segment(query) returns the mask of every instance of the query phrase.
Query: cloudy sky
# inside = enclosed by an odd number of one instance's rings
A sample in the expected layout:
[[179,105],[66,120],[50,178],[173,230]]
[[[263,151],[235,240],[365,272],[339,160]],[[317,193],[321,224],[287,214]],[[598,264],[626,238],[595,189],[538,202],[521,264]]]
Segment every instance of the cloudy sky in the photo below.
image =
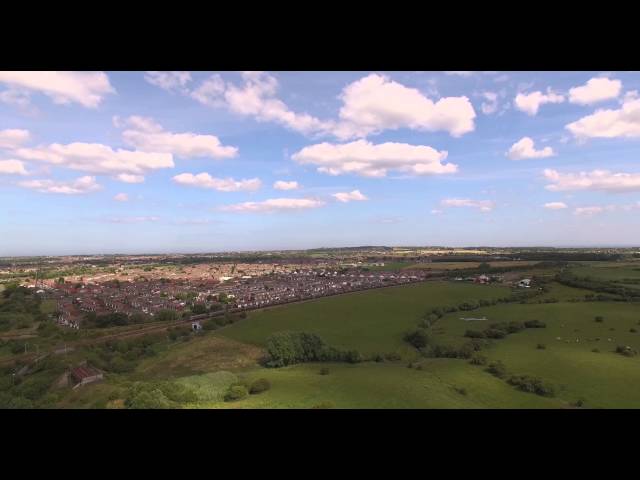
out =
[[367,245],[531,246],[637,245],[640,234],[640,78],[638,72],[0,72],[0,255],[221,251]]

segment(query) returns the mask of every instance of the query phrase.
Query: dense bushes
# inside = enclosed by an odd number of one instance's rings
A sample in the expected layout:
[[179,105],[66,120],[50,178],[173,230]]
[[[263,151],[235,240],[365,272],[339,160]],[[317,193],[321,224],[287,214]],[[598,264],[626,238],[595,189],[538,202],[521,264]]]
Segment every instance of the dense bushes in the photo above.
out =
[[519,376],[513,376],[509,378],[507,382],[522,391],[550,397],[555,395],[554,388],[550,385],[539,378],[525,375],[521,375]]
[[224,399],[227,402],[240,400],[246,398],[248,395],[248,391],[245,385],[232,385],[229,389],[227,393],[225,394]]
[[504,378],[507,374],[506,367],[501,361],[498,361],[491,363],[487,369],[488,373],[489,373],[499,378]]
[[426,347],[430,343],[430,338],[426,330],[422,328],[418,328],[411,330],[404,335],[404,341],[419,349]]
[[638,355],[638,351],[629,346],[626,346],[618,345],[615,350],[616,353],[626,356],[630,357]]
[[261,393],[270,389],[271,387],[270,381],[264,378],[262,378],[255,380],[251,385],[248,392],[251,394],[256,394]]
[[526,328],[546,328],[546,323],[538,320],[531,320],[529,321],[525,321],[524,324]]
[[133,409],[156,409],[179,408],[181,404],[197,402],[197,395],[193,391],[181,384],[170,382],[145,382],[134,384],[127,393],[125,400],[125,407]]
[[278,367],[300,363],[320,361],[333,361],[355,363],[362,361],[362,357],[359,352],[352,350],[344,351],[328,346],[318,335],[310,333],[283,331],[274,334],[267,338],[266,347],[269,357],[269,359],[266,365],[272,367]]

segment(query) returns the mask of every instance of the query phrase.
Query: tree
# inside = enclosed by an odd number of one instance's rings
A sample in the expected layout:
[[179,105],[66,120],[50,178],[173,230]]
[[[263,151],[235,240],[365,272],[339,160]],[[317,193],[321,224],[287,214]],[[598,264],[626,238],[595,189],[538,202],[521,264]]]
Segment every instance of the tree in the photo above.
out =
[[426,330],[421,328],[417,328],[410,331],[405,334],[404,339],[406,342],[419,349],[425,347],[429,344],[430,340],[429,336]]

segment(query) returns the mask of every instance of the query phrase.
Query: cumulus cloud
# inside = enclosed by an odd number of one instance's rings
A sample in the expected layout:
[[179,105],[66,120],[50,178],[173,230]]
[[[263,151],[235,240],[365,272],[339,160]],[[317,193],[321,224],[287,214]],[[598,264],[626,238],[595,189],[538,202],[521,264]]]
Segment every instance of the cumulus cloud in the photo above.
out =
[[445,199],[441,201],[441,206],[446,207],[461,207],[476,208],[483,212],[488,212],[492,210],[495,206],[494,202],[489,200],[476,200],[456,198],[451,198],[449,199]]
[[126,174],[118,174],[115,178],[120,181],[126,183],[143,183],[144,181],[144,176],[140,175]]
[[600,109],[593,113],[565,126],[576,138],[604,138],[627,137],[640,137],[640,99],[633,95],[626,95],[621,108],[617,109]]
[[299,185],[297,181],[283,181],[279,180],[279,181],[274,182],[273,187],[274,189],[279,190],[295,190],[299,188]]
[[186,85],[192,80],[190,72],[184,71],[147,71],[144,78],[147,82],[168,91],[185,90]]
[[472,105],[467,97],[446,97],[434,102],[425,96],[417,89],[407,87],[383,75],[371,74],[346,86],[340,97],[343,102],[339,115],[342,122],[334,128],[334,134],[342,140],[354,137],[362,137],[385,130],[404,128],[425,131],[446,131],[456,138],[475,129],[474,120],[476,115]]
[[23,108],[30,105],[30,97],[29,92],[21,89],[10,88],[1,92],[0,93],[0,102],[11,105]]
[[593,78],[587,81],[585,85],[569,89],[569,102],[581,105],[588,105],[606,100],[612,99],[618,97],[622,88],[622,84],[620,80],[613,80],[604,77],[602,78]]
[[444,151],[438,151],[429,146],[423,146],[389,142],[375,145],[365,140],[359,140],[346,144],[338,144],[324,143],[308,146],[293,155],[292,159],[298,163],[317,165],[319,172],[332,175],[353,174],[369,177],[385,177],[390,169],[413,175],[433,175],[455,173],[459,167],[452,163],[442,163],[447,157],[448,153]]
[[557,210],[569,208],[568,207],[564,202],[550,202],[544,204],[544,208],[552,210]]
[[544,188],[551,191],[572,191],[585,190],[602,191],[611,193],[640,191],[640,173],[613,173],[607,170],[594,170],[590,172],[582,172],[575,174],[572,173],[564,174],[552,169],[545,169],[543,173],[545,178],[551,183]]
[[173,156],[169,153],[156,153],[119,149],[115,150],[108,146],[96,143],[85,143],[77,142],[65,145],[56,143],[50,145],[31,148],[19,148],[14,151],[14,155],[27,160],[38,161],[75,170],[98,174],[125,174],[140,175],[148,171],[174,167]]
[[0,174],[17,175],[28,175],[28,173],[23,162],[18,160],[11,159],[7,160],[0,160]]
[[250,116],[259,121],[268,122],[274,122],[304,134],[308,134],[327,131],[332,125],[328,122],[324,122],[306,113],[297,113],[292,110],[276,96],[278,85],[277,78],[265,72],[243,72],[242,76],[244,83],[238,86],[232,83],[225,83],[219,75],[214,75],[207,80],[191,93],[192,98],[206,105],[215,107],[223,105],[234,113],[245,116]]
[[435,102],[426,97],[417,89],[409,88],[382,75],[371,74],[346,86],[339,97],[343,103],[337,120],[322,120],[306,113],[295,112],[277,97],[278,82],[275,77],[265,72],[242,72],[243,84],[239,86],[225,81],[218,75],[213,75],[190,93],[191,97],[203,104],[214,107],[224,106],[236,114],[252,117],[259,121],[276,123],[306,135],[333,135],[342,141],[362,137],[389,129],[407,128],[425,131],[446,131],[456,138],[474,129],[475,110],[467,97],[445,97]]
[[68,104],[74,102],[88,108],[97,108],[107,94],[115,93],[115,89],[111,86],[108,76],[103,72],[38,71],[0,71],[0,82],[9,86],[11,90],[20,89],[24,101],[25,92],[36,92],[44,94],[51,98],[55,104]]
[[261,187],[261,182],[258,178],[238,180],[238,182],[232,178],[224,178],[224,179],[212,177],[209,173],[203,172],[196,175],[189,173],[183,173],[173,177],[173,182],[187,186],[211,189],[227,192],[244,191],[255,191]]
[[536,158],[546,158],[554,155],[553,149],[547,146],[537,151],[534,146],[534,141],[529,137],[523,137],[523,138],[511,146],[507,154],[508,157],[513,160],[518,160]]
[[0,149],[13,149],[18,147],[28,141],[30,137],[29,131],[22,129],[6,129],[4,130],[0,130]]
[[358,190],[354,190],[350,192],[343,192],[332,194],[332,196],[341,202],[346,203],[353,201],[364,201],[369,199]]
[[236,156],[239,148],[230,146],[223,146],[218,138],[213,135],[204,135],[187,132],[183,133],[173,133],[164,130],[162,126],[149,117],[132,116],[125,120],[114,119],[118,125],[129,125],[127,129],[123,131],[122,136],[125,143],[141,151],[160,153],[170,153],[177,156],[186,158],[195,157],[228,158]]
[[247,202],[221,207],[223,211],[246,213],[266,213],[292,211],[297,211],[322,207],[326,204],[324,201],[313,199],[279,198],[275,199],[270,199],[260,202]]
[[526,94],[520,93],[516,96],[514,103],[516,108],[532,116],[536,115],[541,105],[549,103],[561,103],[565,101],[565,96],[555,93],[548,87],[546,95],[540,91],[537,91]]
[[128,195],[125,193],[118,193],[112,198],[116,201],[121,202],[127,202],[129,199]]
[[18,185],[22,187],[35,190],[42,193],[51,193],[73,195],[89,193],[100,189],[101,187],[96,181],[95,177],[91,176],[84,176],[71,181],[38,180],[34,180],[19,182]]

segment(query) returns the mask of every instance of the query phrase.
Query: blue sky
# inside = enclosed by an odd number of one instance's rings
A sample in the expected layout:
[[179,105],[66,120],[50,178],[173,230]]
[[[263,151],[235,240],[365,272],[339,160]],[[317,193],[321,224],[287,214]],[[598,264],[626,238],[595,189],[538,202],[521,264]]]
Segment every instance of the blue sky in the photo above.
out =
[[633,245],[640,236],[640,75],[636,72],[0,72],[0,255],[224,251],[366,245],[551,246]]

